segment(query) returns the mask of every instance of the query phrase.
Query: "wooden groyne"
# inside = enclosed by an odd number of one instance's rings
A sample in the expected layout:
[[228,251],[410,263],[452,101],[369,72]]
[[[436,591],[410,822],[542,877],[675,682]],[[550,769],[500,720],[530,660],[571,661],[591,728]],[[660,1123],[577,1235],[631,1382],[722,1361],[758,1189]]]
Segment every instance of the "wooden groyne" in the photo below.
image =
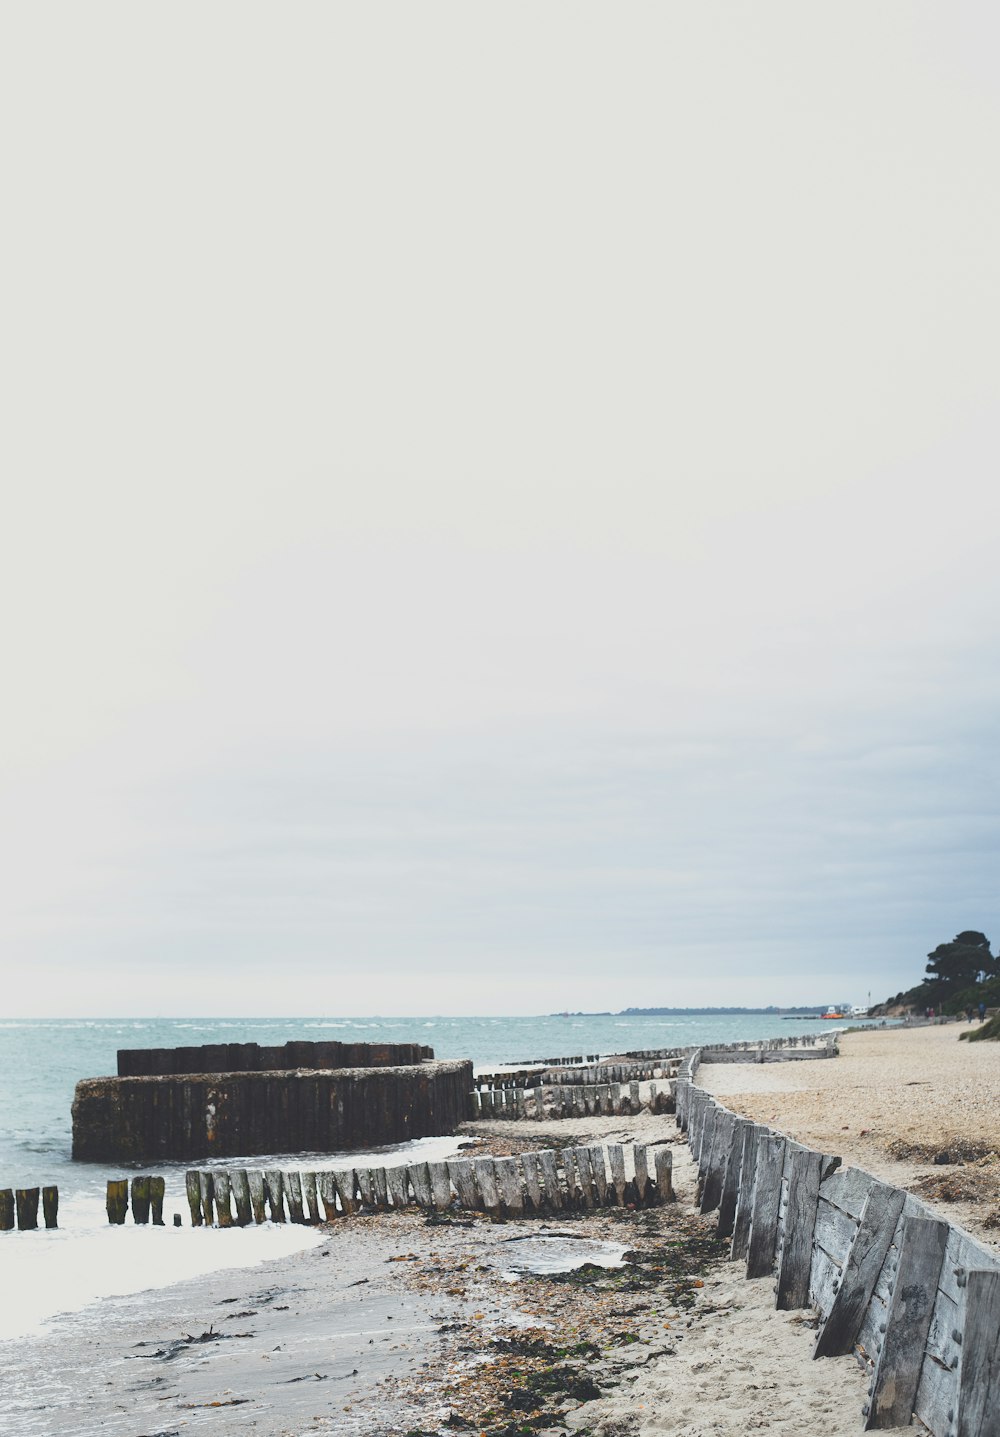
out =
[[86,1079],[77,1084],[73,1108],[73,1157],[77,1160],[127,1162],[191,1159],[284,1152],[318,1152],[357,1149],[452,1133],[471,1113],[472,1063],[465,1061],[423,1061],[419,1065],[318,1070],[228,1072]]
[[869,1399],[863,1410],[865,1428],[896,1427],[918,1420],[936,1437],[1000,1437],[1000,1263],[987,1249],[906,1192],[855,1168],[842,1169],[839,1157],[816,1152],[773,1129],[732,1113],[695,1083],[701,1053],[688,1056],[678,1075],[677,1119],[698,1165],[700,1209],[718,1213],[718,1235],[731,1238],[731,1258],[745,1262],[747,1277],[775,1276],[776,1306],[789,1310],[814,1306],[820,1317],[814,1356],[854,1354],[869,1376]]
[[434,1058],[434,1049],[417,1044],[351,1043],[337,1041],[294,1040],[275,1046],[260,1045],[254,1042],[142,1049],[120,1049],[117,1054],[118,1077],[160,1076],[277,1071],[300,1069],[321,1070],[378,1067],[411,1066]]
[[556,1119],[602,1115],[634,1115],[645,1109],[655,1113],[674,1113],[674,1082],[650,1083],[646,1099],[640,1097],[640,1083],[565,1084],[551,1087],[539,1086],[527,1089],[504,1087],[476,1090],[471,1094],[472,1118],[516,1120],[525,1119]]
[[0,1231],[29,1231],[38,1229],[38,1213],[40,1198],[45,1229],[55,1229],[59,1225],[57,1221],[59,1200],[58,1188],[54,1185],[19,1189],[0,1189]]
[[627,1205],[647,1207],[673,1200],[671,1147],[665,1145],[624,1147],[613,1143],[528,1152],[506,1158],[464,1159],[390,1167],[313,1172],[235,1169],[187,1172],[187,1192],[192,1224],[231,1227],[267,1221],[305,1223],[332,1221],[363,1212],[392,1212],[414,1207],[441,1212],[455,1208],[507,1217]]

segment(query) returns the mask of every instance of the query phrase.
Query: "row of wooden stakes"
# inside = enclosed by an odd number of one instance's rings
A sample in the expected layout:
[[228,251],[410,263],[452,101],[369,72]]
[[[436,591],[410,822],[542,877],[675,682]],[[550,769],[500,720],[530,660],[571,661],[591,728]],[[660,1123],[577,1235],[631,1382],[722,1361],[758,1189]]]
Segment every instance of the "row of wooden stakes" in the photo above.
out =
[[[165,1194],[165,1180],[162,1176],[142,1175],[131,1179],[131,1206],[134,1223],[163,1226],[163,1206]],[[106,1206],[109,1222],[114,1225],[124,1225],[129,1205],[129,1179],[108,1180]]]
[[819,1318],[814,1357],[855,1354],[869,1376],[868,1400],[863,1409],[866,1429],[907,1426],[916,1418],[935,1437],[1000,1437],[1000,1264],[992,1253],[909,1194],[855,1168],[841,1169],[840,1159],[810,1149],[779,1132],[732,1113],[694,1082],[698,1055],[681,1069],[677,1095],[677,1123],[685,1131],[698,1169],[700,1210],[718,1213],[717,1233],[731,1239],[731,1257],[745,1260],[747,1277],[775,1276],[776,1305],[786,1310],[814,1306]]
[[499,1217],[619,1205],[653,1206],[673,1199],[671,1148],[632,1146],[633,1174],[626,1178],[625,1151],[620,1143],[528,1152],[505,1158],[464,1159],[380,1168],[316,1172],[269,1170],[190,1170],[186,1182],[192,1225],[240,1226],[264,1221],[310,1223],[331,1221],[363,1211],[397,1211],[413,1206],[440,1213],[455,1207]]
[[[640,1097],[640,1083],[636,1081],[625,1084],[609,1083],[590,1085],[571,1085],[522,1089],[499,1088],[472,1092],[473,1119],[502,1118],[508,1120],[581,1117],[600,1115],[619,1116],[639,1113],[644,1105]],[[673,1083],[663,1084],[651,1083],[647,1106],[652,1113],[674,1113]]]
[[39,1198],[41,1200],[45,1229],[56,1229],[59,1195],[56,1185],[23,1189],[0,1189],[0,1231],[25,1230],[36,1230],[38,1226]]
[[557,1068],[548,1071],[514,1070],[476,1074],[475,1085],[478,1091],[516,1088],[531,1089],[556,1085],[592,1085],[610,1083],[627,1083],[633,1080],[644,1081],[658,1077],[673,1077],[679,1060],[675,1054],[665,1054],[652,1059],[607,1062],[575,1067]]

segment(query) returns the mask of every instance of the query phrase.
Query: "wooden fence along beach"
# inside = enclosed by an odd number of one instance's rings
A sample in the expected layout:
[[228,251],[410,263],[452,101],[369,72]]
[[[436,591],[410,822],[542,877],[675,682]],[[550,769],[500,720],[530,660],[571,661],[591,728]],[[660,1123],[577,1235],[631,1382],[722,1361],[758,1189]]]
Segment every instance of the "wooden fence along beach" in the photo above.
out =
[[868,1430],[909,1424],[915,1416],[936,1437],[1000,1437],[1000,1264],[988,1250],[913,1197],[855,1168],[842,1169],[837,1157],[816,1152],[774,1130],[733,1114],[696,1084],[698,1065],[716,1054],[689,1054],[678,1073],[677,1117],[698,1167],[701,1210],[718,1213],[718,1235],[731,1238],[731,1258],[745,1262],[747,1278],[775,1275],[776,1306],[790,1309],[814,1306],[820,1318],[814,1357],[854,1353],[869,1371],[869,1397],[863,1413]]

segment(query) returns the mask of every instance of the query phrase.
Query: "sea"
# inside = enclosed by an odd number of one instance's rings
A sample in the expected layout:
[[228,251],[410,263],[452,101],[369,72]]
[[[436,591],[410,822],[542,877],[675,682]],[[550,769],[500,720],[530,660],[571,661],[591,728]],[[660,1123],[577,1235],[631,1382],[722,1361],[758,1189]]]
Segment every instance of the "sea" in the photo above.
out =
[[[669,1015],[595,1014],[513,1017],[28,1020],[0,1021],[0,1189],[58,1185],[60,1200],[57,1230],[0,1233],[0,1283],[7,1299],[0,1307],[0,1341],[42,1330],[59,1314],[79,1310],[106,1297],[140,1292],[226,1268],[243,1267],[308,1247],[321,1239],[308,1227],[273,1224],[222,1231],[191,1228],[184,1190],[185,1164],[156,1164],[155,1171],[166,1178],[165,1226],[109,1226],[105,1209],[106,1181],[144,1170],[71,1160],[71,1105],[77,1080],[116,1074],[118,1048],[185,1046],[229,1042],[279,1044],[289,1040],[334,1038],[355,1042],[417,1042],[433,1047],[437,1058],[471,1058],[478,1071],[562,1056],[610,1055],[632,1050],[682,1047],[829,1031],[845,1026],[843,1020],[785,1019],[774,1013],[701,1013]],[[454,1149],[453,1139],[432,1138],[359,1153],[255,1155],[245,1165],[306,1169],[432,1160]],[[172,1226],[174,1212],[182,1214],[182,1227]]]

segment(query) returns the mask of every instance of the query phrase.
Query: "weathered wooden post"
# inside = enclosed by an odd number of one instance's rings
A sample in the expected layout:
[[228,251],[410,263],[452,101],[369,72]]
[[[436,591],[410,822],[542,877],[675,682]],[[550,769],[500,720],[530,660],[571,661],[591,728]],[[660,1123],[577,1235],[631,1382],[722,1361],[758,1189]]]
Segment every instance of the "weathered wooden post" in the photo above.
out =
[[672,1150],[666,1146],[659,1146],[653,1149],[657,1202],[662,1203],[674,1200],[675,1195],[672,1184]]
[[150,1207],[150,1193],[149,1188],[150,1180],[149,1176],[137,1176],[131,1180],[131,1202],[134,1224],[148,1224]]
[[611,1174],[611,1183],[616,1196],[618,1205],[624,1206],[626,1201],[626,1183],[623,1148],[621,1144],[608,1144],[607,1151]]
[[37,1216],[40,1191],[38,1187],[27,1189],[16,1189],[16,1200],[17,1224],[19,1230],[32,1230],[37,1229],[38,1223]]
[[58,1207],[59,1202],[58,1187],[54,1186],[44,1186],[42,1190],[42,1204],[45,1229],[56,1229],[58,1225],[57,1221]]
[[814,1354],[815,1358],[850,1354],[852,1350],[892,1241],[905,1202],[905,1193],[876,1180],[870,1189],[861,1210],[859,1226],[852,1241],[830,1309],[818,1333]]
[[303,1171],[302,1176],[302,1184],[304,1204],[307,1211],[307,1221],[311,1224],[315,1224],[321,1221],[318,1199],[316,1173],[311,1171]]
[[407,1173],[416,1201],[421,1208],[428,1209],[433,1206],[433,1196],[427,1162],[407,1166]]
[[705,1213],[716,1210],[720,1205],[725,1175],[725,1165],[731,1143],[735,1116],[724,1109],[716,1109],[716,1117],[713,1129],[710,1148],[705,1162],[701,1204],[701,1211]]
[[15,1204],[14,1193],[12,1189],[2,1189],[0,1193],[0,1231],[9,1231],[15,1228]]
[[210,1227],[214,1225],[214,1182],[213,1175],[210,1171],[199,1170],[198,1176],[199,1182],[199,1190],[204,1224]]
[[128,1204],[128,1179],[121,1180],[109,1180],[107,1184],[106,1207],[109,1223],[116,1225],[124,1225]]
[[514,1157],[497,1158],[494,1165],[499,1195],[509,1216],[522,1216],[524,1206],[522,1188],[522,1175],[519,1163]]
[[153,1225],[164,1226],[163,1213],[163,1206],[165,1195],[165,1179],[161,1176],[150,1176],[150,1199]]
[[540,1171],[536,1152],[525,1152],[520,1158],[527,1197],[533,1211],[538,1212],[542,1210],[543,1201]]
[[[402,1209],[408,1206],[410,1201],[409,1188],[405,1167],[398,1165],[386,1169],[386,1177],[387,1197],[394,1211]],[[463,1162],[457,1162],[449,1165],[449,1169],[468,1166]]]
[[252,1211],[247,1170],[243,1169],[233,1169],[229,1174],[232,1196],[236,1211],[236,1224],[244,1227],[252,1222]]
[[247,1183],[253,1220],[257,1224],[263,1224],[266,1220],[265,1188],[263,1172],[259,1170],[247,1170]]
[[758,1141],[753,1204],[747,1262],[747,1279],[769,1275],[774,1267],[786,1141],[784,1137],[765,1130]]
[[230,1228],[233,1224],[231,1201],[231,1182],[228,1170],[223,1170],[213,1173],[213,1188],[218,1227],[223,1228]]
[[186,1174],[186,1193],[191,1215],[191,1221],[193,1228],[203,1224],[203,1218],[201,1208],[201,1198],[199,1173],[195,1170],[189,1170]]
[[290,1221],[295,1224],[304,1224],[305,1220],[300,1172],[292,1170],[284,1174],[284,1185]]
[[286,1220],[284,1201],[284,1181],[282,1172],[278,1170],[265,1170],[263,1175],[270,1221],[283,1224]]
[[557,1158],[554,1150],[546,1149],[537,1153],[538,1162],[542,1177],[545,1203],[553,1212],[561,1209],[563,1205],[563,1195],[559,1179]]
[[996,1437],[1000,1430],[1000,1270],[971,1269],[967,1272],[964,1332],[959,1377],[957,1437]]
[[428,1170],[431,1187],[433,1204],[437,1211],[445,1211],[450,1208],[452,1199],[451,1185],[447,1163],[443,1161],[428,1163]]
[[888,1307],[885,1335],[876,1365],[871,1398],[866,1415],[866,1429],[905,1426],[910,1423],[948,1235],[948,1224],[942,1220],[904,1217],[899,1259]]
[[809,1285],[823,1155],[802,1146],[792,1150],[788,1183],[783,1240],[779,1265],[776,1307],[783,1310],[794,1310],[809,1306]]

